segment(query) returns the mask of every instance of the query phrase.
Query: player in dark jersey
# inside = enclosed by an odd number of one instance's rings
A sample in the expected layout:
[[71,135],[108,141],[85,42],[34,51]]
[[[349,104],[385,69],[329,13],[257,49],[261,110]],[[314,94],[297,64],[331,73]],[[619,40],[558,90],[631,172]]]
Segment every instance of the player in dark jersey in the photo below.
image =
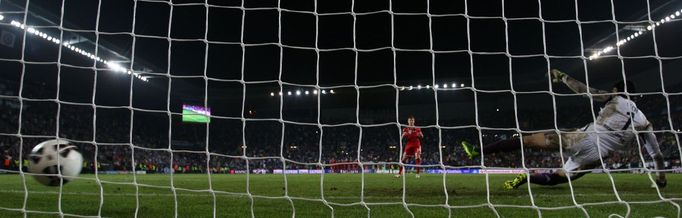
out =
[[[421,163],[421,145],[420,138],[424,138],[420,128],[414,126],[415,122],[414,116],[410,116],[408,119],[408,127],[403,128],[401,138],[405,138],[407,142],[404,151],[401,162],[406,163],[410,158],[415,157],[415,165],[417,165],[416,170],[416,177],[418,178],[420,177],[419,173],[421,169],[417,166]],[[404,172],[404,168],[402,165],[398,174],[396,174],[396,177],[400,177]]]

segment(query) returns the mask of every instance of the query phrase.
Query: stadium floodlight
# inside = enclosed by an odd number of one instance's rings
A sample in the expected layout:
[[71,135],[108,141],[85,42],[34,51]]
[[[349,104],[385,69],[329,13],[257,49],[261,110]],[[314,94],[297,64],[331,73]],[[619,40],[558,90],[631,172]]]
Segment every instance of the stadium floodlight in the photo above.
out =
[[313,92],[314,95],[317,95],[318,93],[317,89],[316,91],[315,89]]
[[282,94],[284,93],[280,91],[278,94],[280,96],[284,95]]
[[329,93],[334,94],[335,93],[333,89],[329,91],[331,92]]
[[612,49],[613,51],[613,47],[611,46],[609,46],[605,48],[602,50],[602,53],[607,53],[611,51]]
[[402,91],[404,91],[406,88],[403,86],[401,86],[400,89]]
[[289,91],[288,90],[287,95],[291,96],[289,95],[292,95],[292,93],[293,92]]
[[456,88],[457,87],[456,83],[453,82],[451,85],[452,88]]
[[426,87],[426,89],[430,89],[430,85],[426,85],[425,89]]
[[[682,10],[673,13],[663,18],[659,21],[646,27],[646,31],[651,31],[658,26],[662,24],[670,21],[681,14],[682,14]],[[635,39],[636,38],[643,35],[645,32],[643,28],[638,31],[632,34],[617,42],[616,45],[618,47],[622,46],[628,42]],[[607,53],[613,50],[613,46],[607,46],[606,48],[602,49],[600,49],[600,52],[594,54],[589,57],[590,60],[593,60],[597,58],[601,57],[602,54]]]
[[127,72],[127,70],[119,64],[114,62],[108,62],[107,65],[109,68],[115,71],[120,72]]
[[423,86],[419,85],[418,84],[417,89],[421,89],[422,87]]
[[[133,73],[119,65],[109,65],[110,62],[84,50],[74,46],[66,42],[63,43],[56,37],[40,31],[34,28],[21,23],[15,20],[10,21],[10,25],[14,26],[26,31],[26,32],[40,37],[46,40],[65,47],[82,55],[88,58],[107,65],[111,69],[115,71],[122,72],[130,74]],[[135,77],[146,82],[146,78],[138,75]],[[0,15],[0,20],[4,20],[4,16]]]
[[270,92],[270,96],[274,96],[275,95],[274,92]]
[[322,94],[326,94],[326,90],[322,90],[322,92],[321,90]]
[[437,85],[436,83],[434,86],[434,89],[438,89],[439,87],[438,83]]
[[4,16],[2,15],[0,15],[0,21],[4,20]]
[[309,95],[309,91],[305,91],[305,95]]
[[297,90],[296,93],[296,95],[301,95],[301,91],[299,90]]
[[464,87],[465,85],[466,84],[462,83],[461,82],[460,87]]
[[413,90],[413,86],[409,86],[409,90]]
[[448,85],[447,84],[443,84],[443,88],[448,88]]

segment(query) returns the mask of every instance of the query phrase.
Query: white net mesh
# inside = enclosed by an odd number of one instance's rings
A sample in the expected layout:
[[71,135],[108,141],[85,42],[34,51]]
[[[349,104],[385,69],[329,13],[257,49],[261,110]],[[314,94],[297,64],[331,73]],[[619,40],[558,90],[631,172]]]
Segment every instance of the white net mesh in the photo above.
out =
[[[158,217],[231,216],[370,217],[547,216],[625,217],[656,216],[680,217],[680,132],[682,80],[678,72],[682,58],[676,42],[680,35],[678,20],[682,6],[677,2],[641,1],[628,2],[600,1],[376,1],[172,1],[142,0],[58,1],[0,0],[0,88],[2,169],[0,216],[32,216],[36,214],[84,217]],[[543,151],[527,148],[511,153],[482,154],[480,159],[468,160],[459,144],[465,140],[479,145],[538,132],[568,133],[597,119],[595,93],[577,94],[546,77],[549,69],[559,68],[591,87],[606,89],[617,80],[635,80],[638,90],[624,93],[634,99],[653,124],[664,155],[670,187],[649,189],[655,178],[652,162],[641,144],[600,159],[600,163],[592,175],[551,188],[527,185],[512,191],[502,190],[501,183],[513,176],[497,174],[552,172],[564,166],[569,150]],[[57,137],[76,144],[85,158],[82,175],[74,182],[54,188],[38,185],[27,170],[29,152],[38,142]],[[423,131],[421,163],[401,161],[405,144],[400,135],[409,115],[415,116]],[[408,173],[398,179],[392,176],[404,165]],[[423,177],[415,180],[413,174],[420,166]]]

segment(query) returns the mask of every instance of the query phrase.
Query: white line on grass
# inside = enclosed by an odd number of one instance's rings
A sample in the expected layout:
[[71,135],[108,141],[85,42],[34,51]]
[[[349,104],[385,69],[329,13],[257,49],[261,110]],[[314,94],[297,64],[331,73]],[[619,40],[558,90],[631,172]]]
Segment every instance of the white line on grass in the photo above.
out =
[[[155,197],[169,197],[174,196],[174,194],[152,193],[141,193],[136,195],[138,196]],[[91,192],[62,192],[62,195],[74,195],[95,196],[99,196],[99,193]],[[659,196],[655,193],[620,193],[621,196],[632,196],[636,197],[645,196]],[[583,194],[579,193],[574,195],[586,197],[593,196],[597,197],[614,196],[613,194],[602,193],[590,194]],[[534,197],[569,197],[571,194],[535,194]],[[359,199],[359,196],[325,196],[326,199]],[[179,193],[175,196],[192,197],[205,197],[210,193],[202,194]],[[403,199],[399,196],[365,196],[365,198],[386,199]],[[29,194],[39,194],[56,195],[60,192],[54,191],[29,191]],[[136,196],[134,193],[104,193],[105,196]],[[227,197],[238,197],[236,198],[247,197],[240,195],[235,195],[216,193],[216,196]],[[0,190],[0,193],[24,193],[24,191],[14,190]],[[450,198],[471,198],[471,196],[459,195],[451,195]],[[529,196],[525,195],[511,196],[499,196],[502,197],[509,197],[526,198]],[[681,195],[666,195],[667,198],[678,198],[682,197],[682,193]]]

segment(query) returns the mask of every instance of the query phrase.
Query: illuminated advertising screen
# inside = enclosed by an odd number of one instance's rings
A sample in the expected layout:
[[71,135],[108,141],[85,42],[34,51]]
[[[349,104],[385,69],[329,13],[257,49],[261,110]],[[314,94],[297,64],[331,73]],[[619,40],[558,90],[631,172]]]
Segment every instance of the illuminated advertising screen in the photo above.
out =
[[198,106],[188,105],[183,105],[182,116],[182,120],[183,122],[204,123],[210,123],[210,114],[211,116],[210,108],[206,108]]

